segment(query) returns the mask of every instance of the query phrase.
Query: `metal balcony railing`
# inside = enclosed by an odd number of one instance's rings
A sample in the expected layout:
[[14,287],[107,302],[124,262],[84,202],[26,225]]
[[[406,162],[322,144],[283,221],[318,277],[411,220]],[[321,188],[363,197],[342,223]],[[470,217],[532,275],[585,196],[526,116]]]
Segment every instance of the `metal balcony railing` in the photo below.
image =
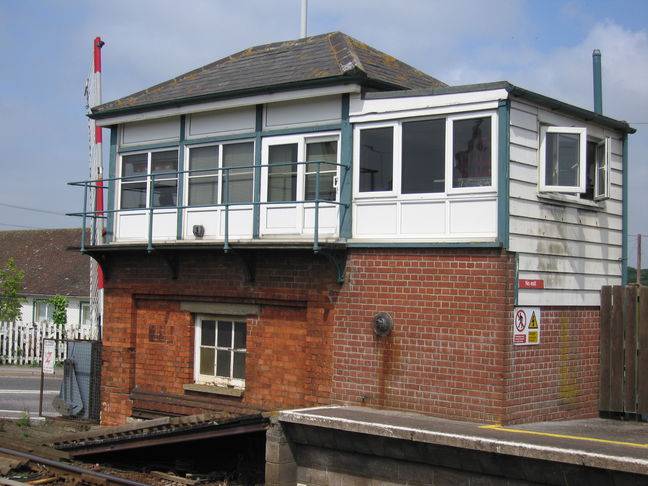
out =
[[[82,218],[82,234],[81,251],[85,250],[87,245],[85,234],[87,229],[91,230],[91,246],[97,245],[98,220],[108,220],[118,213],[139,212],[146,211],[148,215],[147,242],[147,249],[153,252],[153,228],[155,211],[162,209],[179,211],[191,208],[223,208],[224,216],[224,228],[223,243],[225,252],[230,249],[229,238],[230,234],[229,221],[230,208],[238,206],[249,206],[258,207],[274,205],[296,204],[303,205],[310,204],[314,205],[314,218],[313,251],[319,251],[319,214],[321,204],[334,205],[347,209],[351,202],[339,202],[339,183],[337,189],[338,196],[336,200],[321,199],[321,175],[322,163],[329,167],[339,167],[340,179],[346,177],[349,168],[341,164],[322,160],[316,161],[292,162],[202,169],[182,170],[150,173],[119,177],[71,182],[67,184],[84,188],[83,211],[69,214],[71,216],[78,216]],[[250,170],[253,174],[253,181],[260,177],[263,171],[285,166],[295,167],[295,175],[299,165],[317,166],[315,172],[309,172],[308,176],[315,176],[315,197],[311,199],[279,201],[260,201],[260,190],[253,190],[253,201],[241,202],[230,202],[231,171]],[[112,189],[116,198],[122,182],[147,182],[147,207],[108,209],[88,209],[92,192]],[[187,187],[188,176],[201,174],[213,176],[218,175],[222,189],[222,195],[220,203],[194,205],[180,204],[180,186]],[[176,180],[176,205],[155,205],[155,181]],[[253,224],[258,225],[258,217]],[[265,183],[270,177],[266,176]]]

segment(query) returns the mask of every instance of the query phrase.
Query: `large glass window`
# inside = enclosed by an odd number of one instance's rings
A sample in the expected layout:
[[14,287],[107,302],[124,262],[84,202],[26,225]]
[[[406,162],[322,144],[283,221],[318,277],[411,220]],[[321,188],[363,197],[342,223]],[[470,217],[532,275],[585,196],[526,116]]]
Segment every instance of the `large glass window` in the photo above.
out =
[[409,122],[402,123],[402,153],[401,190],[403,194],[444,192],[445,188],[445,119],[440,119]]
[[243,387],[245,378],[246,348],[246,323],[242,321],[229,320],[208,316],[198,316],[196,329],[197,343],[196,368],[199,381],[227,384]]
[[[358,128],[356,155],[359,159],[356,190],[360,196],[371,197],[412,195],[411,199],[419,199],[415,195],[450,193],[481,192],[494,190],[494,136],[492,128],[495,115],[468,117],[460,115],[437,118],[394,121],[388,126]],[[389,194],[371,194],[381,192]]]
[[379,128],[365,129],[360,132],[360,167],[359,182],[360,192],[368,192],[391,191],[393,187],[393,127],[383,127]]
[[491,186],[492,182],[491,175],[492,159],[491,117],[475,118],[454,120],[452,124],[453,153],[453,188]]
[[148,207],[152,195],[152,207],[172,207],[177,206],[177,184],[178,150],[170,150],[126,155],[122,155],[121,208],[123,209]]
[[[224,203],[244,203],[252,201],[253,181],[254,142],[246,142],[190,148],[189,154],[189,188],[188,205],[193,206],[208,205]],[[229,170],[215,170],[220,168]]]

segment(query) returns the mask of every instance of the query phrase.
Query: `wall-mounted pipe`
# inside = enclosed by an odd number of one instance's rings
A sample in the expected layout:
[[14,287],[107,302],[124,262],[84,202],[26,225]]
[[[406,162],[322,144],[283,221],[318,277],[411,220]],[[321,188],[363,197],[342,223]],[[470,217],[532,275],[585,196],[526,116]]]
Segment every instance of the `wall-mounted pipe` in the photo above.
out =
[[602,114],[602,80],[601,57],[601,53],[599,49],[595,49],[592,56],[593,58],[593,80],[594,102],[594,111],[598,114]]

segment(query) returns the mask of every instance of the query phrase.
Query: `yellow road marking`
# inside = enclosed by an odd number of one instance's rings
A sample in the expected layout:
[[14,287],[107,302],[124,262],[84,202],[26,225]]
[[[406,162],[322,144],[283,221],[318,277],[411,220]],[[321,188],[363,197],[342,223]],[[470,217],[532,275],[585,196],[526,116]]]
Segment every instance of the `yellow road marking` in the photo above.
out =
[[586,441],[610,444],[619,445],[625,445],[646,448],[648,448],[648,444],[644,444],[609,440],[586,437],[540,432],[506,428],[499,425],[487,425],[485,426],[480,426],[479,428],[503,431],[515,433],[537,435],[558,438]]

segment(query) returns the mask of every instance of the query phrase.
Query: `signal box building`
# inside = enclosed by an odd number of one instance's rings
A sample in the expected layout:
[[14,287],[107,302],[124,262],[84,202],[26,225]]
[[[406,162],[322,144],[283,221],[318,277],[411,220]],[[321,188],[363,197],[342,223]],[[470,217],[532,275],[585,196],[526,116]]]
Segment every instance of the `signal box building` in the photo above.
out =
[[105,212],[106,230],[104,239],[85,242],[82,249],[101,264],[105,278],[101,423],[119,425],[130,419],[227,411],[241,414],[335,404],[414,412],[438,417],[488,423],[509,423],[585,417],[597,415],[600,287],[623,282],[626,253],[627,135],[634,131],[628,124],[503,82],[452,87],[340,32],[253,47],[132,95],[92,108],[91,118],[111,132]]

